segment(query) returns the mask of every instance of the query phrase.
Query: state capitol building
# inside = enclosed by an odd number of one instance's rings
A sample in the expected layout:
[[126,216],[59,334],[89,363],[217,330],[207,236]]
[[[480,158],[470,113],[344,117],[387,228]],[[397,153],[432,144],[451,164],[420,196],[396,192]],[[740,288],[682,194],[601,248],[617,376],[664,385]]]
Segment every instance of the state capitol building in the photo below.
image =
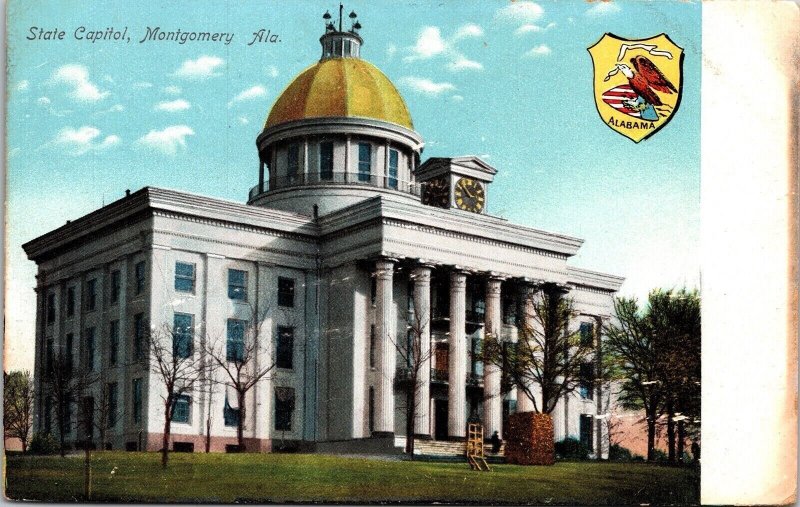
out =
[[[404,381],[408,368],[398,350],[407,339],[410,313],[423,322],[424,342],[430,353],[422,370],[413,429],[419,441],[463,441],[468,420],[481,420],[487,436],[502,431],[509,413],[534,409],[526,396],[501,392],[501,372],[475,355],[486,332],[515,342],[526,296],[547,286],[560,287],[575,303],[574,326],[586,332],[598,331],[613,313],[613,297],[624,279],[567,265],[583,240],[518,225],[486,213],[496,169],[477,157],[423,158],[424,142],[400,93],[380,70],[361,58],[362,39],[357,24],[348,32],[330,22],[321,38],[321,59],[299,74],[278,97],[256,142],[260,167],[246,204],[147,186],[23,245],[28,257],[38,264],[35,363],[36,402],[34,431],[55,431],[55,409],[44,394],[47,363],[60,352],[87,369],[104,374],[101,387],[112,401],[106,440],[112,449],[159,450],[164,426],[163,388],[138,349],[147,331],[167,327],[182,328],[191,353],[200,353],[199,341],[217,336],[231,344],[241,339],[244,326],[257,318],[262,351],[259,364],[274,364],[271,373],[247,392],[244,428],[246,450],[264,452],[290,447],[333,452],[402,448],[406,431]],[[224,451],[236,442],[237,401],[222,384],[178,397],[170,440],[175,449],[202,451],[208,434],[212,451]],[[556,441],[571,436],[587,442],[595,455],[607,452],[607,436],[596,434],[597,390],[582,388],[560,399],[553,415]],[[77,444],[81,403],[68,410],[68,441]]]

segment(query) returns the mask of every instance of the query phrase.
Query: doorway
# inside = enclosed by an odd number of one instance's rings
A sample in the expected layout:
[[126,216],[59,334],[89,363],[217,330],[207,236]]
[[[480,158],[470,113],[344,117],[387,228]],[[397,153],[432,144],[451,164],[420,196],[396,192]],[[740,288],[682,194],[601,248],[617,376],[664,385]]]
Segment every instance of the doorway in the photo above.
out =
[[448,401],[446,400],[436,399],[434,407],[435,414],[435,429],[434,440],[447,440],[448,434]]

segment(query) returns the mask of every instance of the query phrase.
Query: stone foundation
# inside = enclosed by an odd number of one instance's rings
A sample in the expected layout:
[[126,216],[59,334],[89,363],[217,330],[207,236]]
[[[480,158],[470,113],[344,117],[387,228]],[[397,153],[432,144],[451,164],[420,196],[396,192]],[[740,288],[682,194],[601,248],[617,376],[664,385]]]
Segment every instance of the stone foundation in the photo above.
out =
[[[174,449],[175,443],[190,443],[194,445],[194,452],[205,452],[206,438],[204,435],[192,435],[170,434],[170,450]],[[266,439],[244,438],[245,452],[250,452],[267,453],[272,451],[272,440]],[[220,436],[211,436],[210,452],[226,452],[228,447],[237,445],[238,441],[236,437]],[[162,446],[163,433],[148,433],[143,440],[144,450],[149,451],[159,451]]]

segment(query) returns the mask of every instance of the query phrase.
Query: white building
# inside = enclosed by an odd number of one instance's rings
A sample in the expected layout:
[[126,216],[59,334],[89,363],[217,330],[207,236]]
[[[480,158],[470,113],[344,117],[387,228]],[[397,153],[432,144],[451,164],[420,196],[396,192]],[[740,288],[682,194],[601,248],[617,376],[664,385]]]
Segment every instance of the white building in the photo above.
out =
[[[429,368],[424,368],[415,431],[422,439],[463,440],[469,416],[481,418],[488,434],[501,430],[508,412],[531,410],[530,402],[514,393],[500,394],[500,372],[473,359],[469,352],[488,330],[516,340],[515,320],[524,295],[548,285],[568,289],[580,314],[575,323],[588,330],[613,312],[612,298],[623,279],[567,265],[583,240],[517,225],[485,213],[495,169],[476,157],[436,158],[420,163],[424,144],[398,91],[383,73],[359,57],[363,40],[357,33],[329,25],[322,38],[322,59],[296,77],[277,100],[257,141],[260,172],[245,204],[148,186],[27,243],[23,248],[38,265],[35,375],[37,390],[36,430],[53,429],[53,409],[42,397],[44,364],[58,350],[80,359],[83,365],[104,372],[106,388],[114,390],[114,418],[108,433],[112,448],[160,448],[163,417],[160,386],[144,361],[136,361],[136,343],[149,327],[180,325],[193,328],[193,340],[236,334],[236,324],[258,314],[266,351],[262,361],[277,363],[273,373],[248,393],[245,427],[247,449],[265,451],[290,444],[318,450],[384,449],[399,445],[405,432],[404,398],[400,389],[404,368],[395,344],[405,343],[409,307],[425,318],[433,352]],[[171,431],[173,446],[203,450],[209,416],[213,451],[235,443],[235,409],[222,387],[211,398],[202,391],[183,398]],[[568,395],[554,413],[556,440],[572,436],[603,445],[590,416],[596,413],[595,390]]]

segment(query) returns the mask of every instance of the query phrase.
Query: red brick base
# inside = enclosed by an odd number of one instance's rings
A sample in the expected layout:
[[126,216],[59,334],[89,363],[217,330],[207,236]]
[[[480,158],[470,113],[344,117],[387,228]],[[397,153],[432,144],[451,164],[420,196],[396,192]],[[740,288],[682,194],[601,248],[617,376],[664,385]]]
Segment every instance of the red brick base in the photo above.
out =
[[509,429],[506,438],[505,456],[508,463],[524,465],[553,465],[555,457],[554,442],[554,431],[552,419],[548,414],[529,412],[510,414],[509,421]]
[[[175,442],[184,443],[192,443],[194,446],[194,452],[205,452],[206,438],[204,435],[192,435],[170,434],[170,449],[172,449]],[[245,452],[252,452],[267,453],[272,451],[271,439],[266,439],[244,438]],[[211,436],[210,452],[226,452],[226,446],[231,445],[236,445],[238,442],[236,437]],[[144,438],[146,451],[156,451],[160,450],[162,446],[163,434],[159,433],[148,433]]]

